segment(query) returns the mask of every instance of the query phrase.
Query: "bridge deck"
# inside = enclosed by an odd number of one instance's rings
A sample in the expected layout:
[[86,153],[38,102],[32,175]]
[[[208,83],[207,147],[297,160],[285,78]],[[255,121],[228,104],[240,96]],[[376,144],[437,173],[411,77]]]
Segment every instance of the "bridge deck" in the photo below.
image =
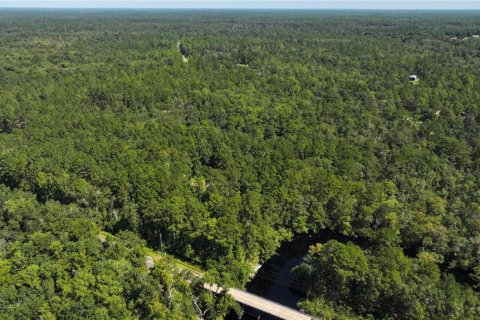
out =
[[[311,320],[312,317],[300,312],[300,311],[289,308],[269,300],[242,290],[231,288],[227,291],[236,301],[240,303],[251,307],[284,320]],[[204,284],[205,289],[215,292],[220,292],[224,289],[214,284],[214,285]]]

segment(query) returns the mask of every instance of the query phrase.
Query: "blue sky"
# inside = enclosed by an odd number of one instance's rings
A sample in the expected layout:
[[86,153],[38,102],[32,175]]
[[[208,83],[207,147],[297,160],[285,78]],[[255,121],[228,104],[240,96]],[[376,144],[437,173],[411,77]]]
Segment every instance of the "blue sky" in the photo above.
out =
[[164,1],[160,0],[0,0],[0,7],[91,7],[98,8],[102,7],[113,8],[295,8],[299,9],[312,8],[335,9],[333,8],[374,9],[480,9],[480,0],[423,0],[413,1],[409,0],[405,1],[393,0],[374,1],[362,0],[302,0],[298,1],[280,0],[262,0],[252,1],[226,0],[222,1],[200,0],[178,0],[174,1],[168,0]]

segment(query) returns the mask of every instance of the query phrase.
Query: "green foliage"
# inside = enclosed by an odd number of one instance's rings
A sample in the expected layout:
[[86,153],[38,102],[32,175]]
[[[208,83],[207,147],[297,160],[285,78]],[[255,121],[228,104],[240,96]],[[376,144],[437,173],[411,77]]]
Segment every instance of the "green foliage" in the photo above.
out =
[[[312,309],[349,304],[344,313],[356,312],[364,315],[420,318],[471,317],[479,295],[448,274],[471,275],[472,286],[478,288],[480,233],[480,139],[480,69],[478,13],[397,13],[393,14],[313,12],[105,12],[1,11],[0,16],[0,152],[1,210],[0,308],[7,318],[155,318],[186,319],[208,310],[205,317],[218,317],[223,311],[223,299],[188,292],[189,287],[176,278],[178,296],[164,300],[171,287],[166,273],[145,272],[138,247],[148,246],[206,268],[215,282],[241,286],[248,281],[253,265],[269,259],[281,243],[296,233],[319,233],[326,229],[366,244],[363,251],[350,244],[329,244],[313,255],[310,262],[333,266],[316,277],[325,279],[312,294]],[[101,229],[125,237],[121,244],[102,244],[96,239]],[[413,86],[408,80],[409,74],[417,74],[421,80]],[[163,285],[161,295],[149,281]],[[314,264],[305,273],[315,277]],[[183,63],[181,54],[188,55],[189,63]],[[400,248],[412,257],[401,256]]]
[[[234,302],[225,297],[217,297],[198,289],[192,291],[187,276],[180,273],[174,265],[167,261],[158,261],[152,271],[148,273],[145,263],[146,248],[138,236],[130,232],[123,231],[113,238],[107,236],[102,243],[99,238],[98,220],[93,210],[80,208],[75,205],[66,206],[50,201],[45,204],[39,204],[31,194],[18,191],[10,191],[4,186],[0,186],[0,229],[6,241],[1,248],[3,252],[0,258],[0,308],[3,319],[139,319],[197,319],[198,312],[194,304],[200,305],[205,319],[216,319],[226,314]],[[27,230],[19,231],[18,226],[29,226]],[[23,218],[15,221],[13,215]],[[27,215],[29,210],[34,210],[31,215]]]
[[[351,290],[364,284],[370,271],[366,256],[360,248],[350,243],[346,245],[334,240],[333,240],[324,245],[318,243],[315,247],[311,247],[307,264],[302,269],[306,268],[308,270],[300,270],[296,272],[303,274],[308,280],[316,284],[312,288],[312,294],[329,297],[327,298],[334,301],[355,299],[352,296],[356,293]],[[331,290],[334,286],[337,290]]]
[[354,314],[350,311],[342,306],[336,305],[329,303],[321,298],[317,298],[313,300],[306,300],[299,303],[299,307],[308,312],[308,314],[317,316],[321,319],[330,320],[357,320],[368,319]]
[[[422,252],[415,258],[407,258],[400,248],[384,246],[371,248],[365,251],[353,244],[341,244],[333,239],[325,244],[318,244],[311,249],[304,263],[294,268],[292,272],[308,286],[308,298],[299,304],[312,314],[329,319],[348,319],[348,315],[353,311],[368,318],[383,319],[475,319],[479,317],[480,298],[470,287],[459,285],[451,275],[441,273],[434,254]],[[348,310],[345,316],[343,310]]]

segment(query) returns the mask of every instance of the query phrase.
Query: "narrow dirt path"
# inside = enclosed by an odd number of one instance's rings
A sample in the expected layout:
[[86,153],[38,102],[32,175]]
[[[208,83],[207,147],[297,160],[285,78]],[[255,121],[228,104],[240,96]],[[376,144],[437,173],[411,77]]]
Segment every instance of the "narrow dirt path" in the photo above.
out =
[[181,40],[178,40],[177,45],[177,49],[180,54],[181,54],[182,58],[182,60],[184,63],[188,63],[189,60],[188,59],[182,52],[181,47]]

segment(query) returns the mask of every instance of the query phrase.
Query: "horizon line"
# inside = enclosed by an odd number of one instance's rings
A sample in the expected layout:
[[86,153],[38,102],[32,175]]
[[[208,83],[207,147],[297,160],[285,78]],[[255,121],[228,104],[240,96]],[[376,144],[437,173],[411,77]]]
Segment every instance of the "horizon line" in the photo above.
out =
[[301,7],[297,8],[289,7],[162,7],[140,6],[120,6],[116,7],[112,6],[0,6],[0,9],[142,9],[153,10],[151,9],[160,10],[204,10],[356,10],[360,11],[377,10],[389,10],[393,11],[400,10],[423,11],[456,10],[454,11],[476,10],[480,11],[480,7],[462,8],[451,8],[447,7],[441,8],[404,8],[400,7],[396,8],[388,7],[363,8],[353,7],[324,8],[320,7]]

